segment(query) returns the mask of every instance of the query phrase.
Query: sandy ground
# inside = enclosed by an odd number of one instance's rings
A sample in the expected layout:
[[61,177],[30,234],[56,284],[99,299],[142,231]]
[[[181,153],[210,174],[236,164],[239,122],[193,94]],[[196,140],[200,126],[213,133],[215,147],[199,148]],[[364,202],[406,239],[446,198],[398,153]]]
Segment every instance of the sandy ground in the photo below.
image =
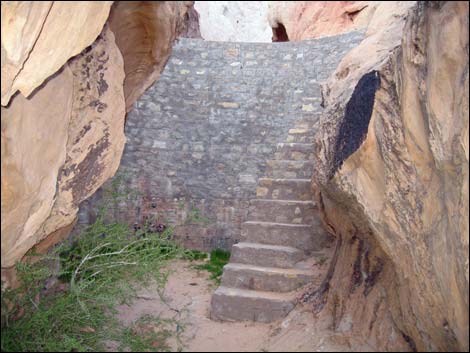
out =
[[124,305],[118,306],[118,317],[126,325],[130,325],[145,314],[155,315],[165,319],[175,319],[178,323],[170,324],[169,330],[174,332],[169,341],[172,351],[213,352],[239,352],[250,351],[254,352],[277,351],[351,351],[362,350],[373,351],[372,347],[352,347],[342,336],[332,332],[327,327],[328,323],[323,320],[315,319],[309,310],[299,305],[283,320],[268,324],[248,322],[217,322],[210,319],[210,304],[211,296],[216,287],[206,271],[200,271],[193,268],[194,262],[182,261],[175,261],[169,267],[171,273],[161,299],[155,287],[139,290],[138,298],[131,306]]

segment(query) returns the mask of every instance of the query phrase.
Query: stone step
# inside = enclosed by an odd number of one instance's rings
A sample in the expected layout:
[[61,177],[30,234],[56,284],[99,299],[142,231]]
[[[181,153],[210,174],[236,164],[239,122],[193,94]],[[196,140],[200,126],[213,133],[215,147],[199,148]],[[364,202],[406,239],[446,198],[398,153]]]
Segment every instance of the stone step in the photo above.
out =
[[313,271],[297,269],[285,269],[255,266],[247,264],[230,263],[224,266],[221,282],[221,286],[251,290],[283,292],[290,292],[314,280],[315,276]]
[[311,188],[311,179],[283,179],[263,178],[258,179],[258,186],[256,190],[256,194],[257,198],[262,199],[289,200],[309,201],[313,199]]
[[271,245],[286,246],[304,250],[305,251],[317,250],[314,243],[314,230],[311,225],[299,224],[289,224],[265,222],[250,221],[242,223],[241,242],[248,242]]
[[312,160],[314,156],[313,153],[314,148],[313,144],[297,143],[279,143],[277,146],[277,151],[275,152],[274,159],[279,160]]
[[257,291],[234,288],[229,288],[221,286],[213,293],[211,304],[211,318],[224,321],[253,321],[267,323],[284,318],[295,306],[295,299],[294,294]]
[[314,122],[319,121],[319,120],[323,114],[323,112],[315,112],[317,113],[311,112],[313,113],[305,114],[298,120],[296,120],[296,124],[298,122],[307,122],[311,123]]
[[255,243],[241,242],[232,246],[232,250],[230,262],[239,263],[250,264],[265,267],[294,268],[296,263],[300,262],[306,256],[304,252],[296,248],[285,246],[272,245]]
[[252,199],[250,203],[248,214],[248,221],[274,222],[279,223],[306,224],[317,224],[316,217],[315,218],[316,206],[313,201],[283,200],[257,199]]
[[268,160],[265,175],[272,178],[300,179],[311,178],[313,171],[313,161],[299,160]]
[[314,131],[313,129],[301,127],[302,128],[298,128],[290,129],[287,138],[285,142],[290,143],[313,143],[314,139]]
[[313,120],[300,120],[295,122],[294,129],[298,130],[299,129],[313,129],[319,125],[319,119],[315,119]]

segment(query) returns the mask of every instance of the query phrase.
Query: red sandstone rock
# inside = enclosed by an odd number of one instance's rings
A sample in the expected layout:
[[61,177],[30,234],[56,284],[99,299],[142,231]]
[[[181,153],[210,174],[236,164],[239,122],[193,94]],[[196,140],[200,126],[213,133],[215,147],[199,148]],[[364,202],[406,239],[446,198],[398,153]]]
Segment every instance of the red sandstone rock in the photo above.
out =
[[285,28],[290,41],[295,41],[339,34],[359,28],[366,27],[379,2],[368,1],[278,1],[274,1],[269,4],[268,16],[271,27],[276,28],[281,23]]
[[49,77],[60,69],[70,57],[78,54],[95,40],[101,31],[108,16],[112,1],[92,2],[94,1],[78,2],[50,1],[38,2],[14,1],[6,1],[1,4],[1,41],[2,73],[1,102],[2,106],[7,105],[13,94],[18,90],[27,97]]
[[[314,175],[314,185],[321,193],[320,199],[325,211],[325,223],[338,239],[337,256],[323,291],[316,293],[318,307],[325,305],[334,328],[355,337],[365,337],[380,350],[401,349],[465,351],[469,348],[468,254],[468,138],[469,124],[468,101],[468,33],[469,10],[468,3],[449,2],[443,3],[421,3],[410,15],[403,29],[404,16],[389,19],[396,25],[386,27],[367,38],[345,58],[324,89],[326,108],[317,137],[317,171]],[[368,90],[379,79],[377,92]],[[372,98],[371,111],[367,109],[367,96]],[[359,89],[358,83],[368,80],[368,84]]]
[[[13,264],[37,243],[43,250],[67,235],[76,216],[79,203],[94,193],[101,184],[114,174],[119,164],[125,141],[124,132],[124,119],[126,103],[129,108],[135,99],[157,78],[170,53],[172,41],[185,29],[186,11],[193,2],[119,2],[114,6],[110,21],[115,34],[105,25],[112,2],[4,2],[1,7],[2,27],[2,84],[1,149],[2,178],[1,183],[2,277],[8,284],[14,284]],[[11,98],[18,89],[20,93]]]
[[191,1],[181,2],[172,1],[166,2],[138,1],[120,1],[115,3],[111,11],[109,21],[110,27],[115,34],[117,44],[123,56],[126,76],[124,83],[124,89],[127,112],[131,109],[132,105],[147,88],[157,80],[164,66],[170,55],[172,44],[179,34],[185,31],[188,26],[184,19],[190,20],[187,15],[188,8],[192,6]]
[[86,51],[73,59],[29,99],[24,98],[21,94],[14,97],[8,108],[2,108],[2,268],[12,266],[34,245],[49,235],[73,222],[80,202],[89,196],[107,179],[114,174],[118,166],[125,139],[123,131],[124,115],[123,81],[124,77],[122,57],[114,42],[114,35],[106,28],[96,42]]

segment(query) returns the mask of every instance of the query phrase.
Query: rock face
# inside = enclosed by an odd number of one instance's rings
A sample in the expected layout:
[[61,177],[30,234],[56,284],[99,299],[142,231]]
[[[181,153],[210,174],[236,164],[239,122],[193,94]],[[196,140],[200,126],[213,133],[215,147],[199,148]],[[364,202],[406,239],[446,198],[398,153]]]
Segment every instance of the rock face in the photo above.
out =
[[19,95],[14,97],[8,108],[2,108],[2,267],[10,267],[38,242],[53,232],[73,222],[80,202],[92,194],[100,184],[112,175],[118,167],[125,140],[123,130],[124,118],[123,81],[124,77],[122,57],[114,42],[114,35],[106,27],[94,44],[81,54],[68,62],[63,68],[29,99]]
[[[335,34],[368,25],[367,38],[345,58],[323,90],[325,113],[316,139],[315,170],[313,184],[325,226],[338,239],[331,268],[319,289],[305,295],[304,300],[312,302],[338,332],[365,337],[379,350],[469,350],[469,284],[468,165],[469,156],[468,73],[469,6],[467,2],[396,3],[360,2],[299,2],[292,4],[272,4],[269,17],[272,28],[282,23],[290,41]],[[92,194],[117,169],[124,144],[123,128],[125,111],[158,76],[168,57],[172,40],[183,30],[189,2],[120,2],[116,4],[106,25],[112,2],[3,2],[1,8],[2,27],[1,144],[1,204],[2,278],[12,283],[9,270],[29,249],[43,240],[49,244],[67,234],[75,218],[78,204]],[[231,29],[226,33],[215,27],[208,31],[203,19],[211,17],[200,3],[202,34],[205,39],[270,41],[272,33],[264,16],[268,11],[264,1],[247,8],[251,15],[247,16],[240,4],[217,4],[225,18],[224,25]],[[231,102],[229,90],[217,110],[236,109],[246,101]],[[239,56],[248,65],[259,65],[253,58],[243,57],[235,48],[226,55]],[[260,26],[253,33],[243,18],[250,17]],[[307,101],[297,108],[310,113],[314,106]],[[200,159],[200,145],[194,143],[194,159]],[[286,52],[279,66],[295,58]],[[254,67],[245,71],[257,78]],[[185,68],[179,73],[185,76],[192,68]],[[241,180],[252,182],[241,173]]]
[[391,12],[396,12],[400,7],[407,6],[406,2],[402,2],[392,1],[388,2],[372,1],[338,1],[334,2],[328,1],[269,1],[268,14],[269,23],[273,30],[277,28],[281,24],[287,32],[288,40],[295,41],[335,35],[357,29],[368,27],[369,23],[373,18],[378,21],[382,18],[389,16]]
[[[1,205],[2,219],[1,223],[2,243],[2,267],[12,266],[15,260],[22,257],[25,251],[34,243],[33,236],[50,213],[54,202],[55,191],[59,170],[65,161],[67,138],[68,119],[72,108],[72,91],[62,89],[70,86],[73,80],[73,75],[67,66],[60,74],[48,81],[46,85],[28,100],[21,95],[17,95],[13,100],[8,109],[1,107],[1,137],[2,141],[1,156],[2,180]],[[50,97],[54,97],[62,103],[51,106]],[[25,240],[30,243],[25,245]]]
[[[76,217],[79,203],[91,195],[107,179],[113,175],[118,167],[125,142],[124,131],[125,106],[156,79],[168,57],[172,42],[190,19],[184,15],[193,2],[121,2],[114,7],[112,17],[106,25],[112,2],[12,2],[1,3],[2,28],[1,65],[2,76],[1,153],[1,203],[2,279],[9,284],[14,284],[13,265],[34,245],[43,250],[68,234]],[[131,92],[127,100],[124,99],[124,92]],[[125,68],[129,80],[124,82]],[[145,71],[141,71],[142,65],[148,66]],[[146,36],[148,40],[138,39]]]
[[69,61],[68,65],[73,74],[72,95],[73,102],[67,132],[66,158],[57,179],[57,187],[54,205],[48,218],[41,226],[38,232],[33,238],[42,239],[53,232],[72,223],[78,211],[78,205],[84,200],[93,194],[100,185],[115,173],[119,165],[125,142],[125,138],[123,128],[125,111],[123,91],[124,74],[122,57],[114,41],[114,34],[106,27],[93,45],[77,56]]
[[469,278],[468,227],[468,138],[469,124],[468,101],[468,38],[469,10],[468,3],[449,2],[418,3],[412,11],[403,30],[404,16],[392,27],[382,25],[384,29],[367,38],[345,58],[323,91],[326,109],[316,141],[318,171],[314,175],[314,186],[325,211],[325,223],[338,239],[335,261],[322,288],[311,295],[317,308],[327,307],[334,329],[360,335],[366,333],[379,349],[455,350],[464,351],[469,349],[468,282]]
[[215,41],[246,42],[271,42],[272,32],[267,19],[268,1],[195,1],[195,8],[200,17],[200,27],[202,38],[206,40]]
[[181,37],[190,38],[202,38],[200,31],[199,16],[199,15],[194,6],[188,6],[186,14],[184,18],[185,28],[181,33]]
[[[335,35],[363,28],[370,28],[371,32],[377,29],[370,22],[373,18],[378,27],[383,27],[382,19],[386,18],[392,13],[399,13],[401,8],[408,6],[407,2],[353,1],[253,1],[219,1],[215,2],[197,1],[194,5],[200,16],[200,24],[202,37],[206,40],[223,41],[256,42],[287,41],[297,41]],[[278,31],[279,27],[285,30],[285,39],[280,38]]]
[[95,2],[91,1],[83,2],[70,2],[53,1],[35,2],[9,1],[2,3],[1,11],[1,27],[2,41],[1,50],[2,66],[1,103],[4,107],[9,101],[12,96],[18,89],[26,98],[45,80],[60,69],[69,58],[80,53],[83,49],[92,44],[101,31],[108,16],[112,1]]
[[134,102],[146,89],[158,79],[159,75],[167,61],[170,54],[172,45],[177,36],[187,29],[189,19],[186,15],[188,10],[192,5],[192,1],[119,1],[114,4],[109,19],[110,28],[115,33],[116,41],[124,59],[125,74],[124,89],[127,112],[131,109]]

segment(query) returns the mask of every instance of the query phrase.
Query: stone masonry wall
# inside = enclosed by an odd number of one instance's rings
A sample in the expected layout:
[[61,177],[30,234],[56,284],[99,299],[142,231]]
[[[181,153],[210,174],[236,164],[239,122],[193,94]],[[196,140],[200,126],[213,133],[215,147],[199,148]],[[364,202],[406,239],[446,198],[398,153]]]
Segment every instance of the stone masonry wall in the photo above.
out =
[[106,190],[115,187],[132,192],[114,205],[108,204],[117,219],[127,222],[137,228],[147,222],[155,227],[161,224],[174,227],[174,234],[185,246],[206,251],[216,248],[228,249],[239,240],[241,224],[247,216],[249,200],[255,197],[257,179],[264,175],[267,160],[272,157],[278,143],[283,143],[289,130],[298,120],[316,120],[321,109],[320,83],[332,73],[344,55],[362,39],[363,33],[352,32],[342,35],[299,42],[267,43],[231,43],[182,38],[175,45],[171,56],[160,78],[135,104],[126,121],[125,131],[127,142],[118,173],[122,178],[116,177],[105,185],[90,199],[81,204],[78,227],[93,221],[96,216],[97,207]]

